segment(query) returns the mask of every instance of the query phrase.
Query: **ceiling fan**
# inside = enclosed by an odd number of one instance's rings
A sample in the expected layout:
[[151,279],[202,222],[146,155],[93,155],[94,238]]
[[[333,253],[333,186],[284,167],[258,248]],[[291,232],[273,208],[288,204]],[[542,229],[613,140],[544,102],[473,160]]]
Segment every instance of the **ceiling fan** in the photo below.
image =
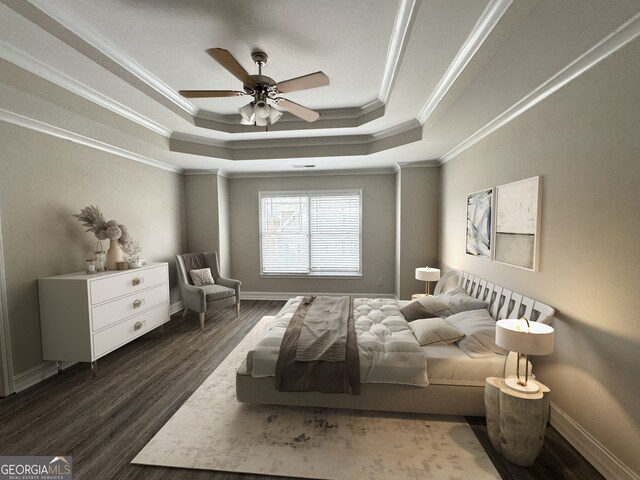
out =
[[226,97],[249,95],[254,96],[253,101],[239,109],[242,119],[241,123],[249,125],[266,126],[273,124],[282,116],[282,112],[272,107],[276,106],[308,122],[314,122],[320,117],[319,113],[308,108],[279,96],[281,94],[329,85],[330,81],[328,76],[320,71],[280,82],[276,82],[271,78],[262,74],[262,67],[269,61],[266,53],[259,51],[253,52],[251,56],[258,67],[258,75],[250,75],[231,54],[228,50],[220,48],[210,48],[205,51],[215,60],[243,83],[243,91],[231,90],[180,90],[179,94],[187,98]]

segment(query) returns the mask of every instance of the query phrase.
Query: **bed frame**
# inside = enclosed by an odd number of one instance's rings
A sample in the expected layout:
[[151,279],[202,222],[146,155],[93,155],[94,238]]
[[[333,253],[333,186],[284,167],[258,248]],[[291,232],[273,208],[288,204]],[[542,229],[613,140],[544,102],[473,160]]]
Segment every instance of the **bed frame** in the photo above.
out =
[[[245,361],[237,371],[236,380],[236,394],[238,401],[248,403],[302,406],[419,413],[477,416],[485,416],[484,399],[484,386],[445,385],[433,384],[426,387],[417,387],[399,384],[379,384],[367,383],[361,384],[361,395],[352,395],[337,393],[331,394],[316,392],[280,392],[274,388],[274,377],[253,378],[247,370]],[[465,272],[449,271],[438,283],[435,291],[436,295],[456,285],[462,286],[471,296],[486,301],[489,305],[488,310],[494,319],[526,317],[530,320],[548,324],[553,320],[555,310],[549,306]],[[514,352],[509,355],[506,365],[515,365]]]

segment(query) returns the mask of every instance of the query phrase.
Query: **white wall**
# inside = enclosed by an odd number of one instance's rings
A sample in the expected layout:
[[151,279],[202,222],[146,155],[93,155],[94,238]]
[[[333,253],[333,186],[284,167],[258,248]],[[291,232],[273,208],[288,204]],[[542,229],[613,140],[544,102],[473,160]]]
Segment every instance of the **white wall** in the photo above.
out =
[[[421,282],[415,279],[415,268],[427,266],[439,267],[439,183],[440,169],[436,167],[424,167],[403,167],[398,171],[397,198],[396,277],[396,295],[401,299],[410,299],[413,293],[425,293],[425,282]],[[434,284],[430,287],[433,292]]]
[[[640,280],[640,131],[638,126],[640,99],[640,41],[636,40],[518,118],[442,166],[441,261],[447,267],[465,270],[540,300],[556,308],[556,347],[553,356],[534,358],[538,378],[551,388],[551,401],[606,449],[636,473],[640,475],[640,407],[640,296],[637,291]],[[465,202],[467,193],[536,175],[543,176],[540,272],[532,272],[465,255]]]
[[[364,174],[360,175],[245,178],[231,179],[229,192],[231,236],[233,244],[231,251],[231,276],[243,281],[242,290],[246,292],[329,293],[394,293],[395,219],[395,174]],[[258,195],[260,191],[274,191],[316,189],[361,189],[363,193],[362,231],[362,253],[363,278],[264,278],[260,276],[259,217]]]
[[219,250],[219,221],[218,198],[218,175],[214,174],[190,175],[185,175],[185,202],[187,238],[187,252],[210,252]]

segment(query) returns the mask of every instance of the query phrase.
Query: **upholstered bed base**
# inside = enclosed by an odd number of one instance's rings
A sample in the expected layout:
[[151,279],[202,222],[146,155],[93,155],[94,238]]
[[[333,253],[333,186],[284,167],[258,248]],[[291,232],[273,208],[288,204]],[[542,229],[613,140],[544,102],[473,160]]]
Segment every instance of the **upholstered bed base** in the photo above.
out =
[[353,409],[457,415],[478,416],[485,416],[484,386],[431,385],[424,387],[416,387],[399,384],[381,384],[367,383],[361,384],[361,395],[331,394],[316,392],[281,392],[274,389],[274,377],[253,378],[246,370],[244,363],[236,376],[236,393],[238,401],[247,403]]
[[[274,377],[253,378],[247,370],[246,360],[239,369],[236,376],[236,393],[238,401],[247,403],[355,409],[474,416],[485,416],[484,399],[484,386],[430,384],[424,388],[400,384],[366,383],[361,384],[361,395],[335,394],[328,394],[316,392],[281,392],[275,389]],[[452,271],[443,277],[436,287],[436,295],[452,279],[473,297],[487,302],[489,312],[494,319],[526,317],[530,320],[548,324],[552,321],[555,311],[552,307],[467,273]],[[515,353],[511,351],[505,365],[515,365]]]

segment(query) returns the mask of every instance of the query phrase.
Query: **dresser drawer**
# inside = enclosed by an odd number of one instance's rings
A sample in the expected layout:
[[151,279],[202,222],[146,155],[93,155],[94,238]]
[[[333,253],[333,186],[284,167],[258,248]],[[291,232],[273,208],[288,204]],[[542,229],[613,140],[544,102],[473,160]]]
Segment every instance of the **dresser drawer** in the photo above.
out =
[[93,307],[92,312],[92,322],[93,332],[108,326],[116,323],[130,316],[140,313],[158,305],[168,302],[168,288],[166,284],[162,284],[152,288],[120,298],[116,300]]
[[114,325],[93,335],[93,345],[94,349],[93,358],[96,359],[156,327],[161,325],[169,319],[169,305],[167,304],[154,308]]
[[165,265],[151,268],[145,268],[135,271],[115,275],[95,280],[91,282],[90,288],[91,296],[90,294],[91,304],[93,305],[122,296],[135,293],[138,291],[167,282],[167,269]]

